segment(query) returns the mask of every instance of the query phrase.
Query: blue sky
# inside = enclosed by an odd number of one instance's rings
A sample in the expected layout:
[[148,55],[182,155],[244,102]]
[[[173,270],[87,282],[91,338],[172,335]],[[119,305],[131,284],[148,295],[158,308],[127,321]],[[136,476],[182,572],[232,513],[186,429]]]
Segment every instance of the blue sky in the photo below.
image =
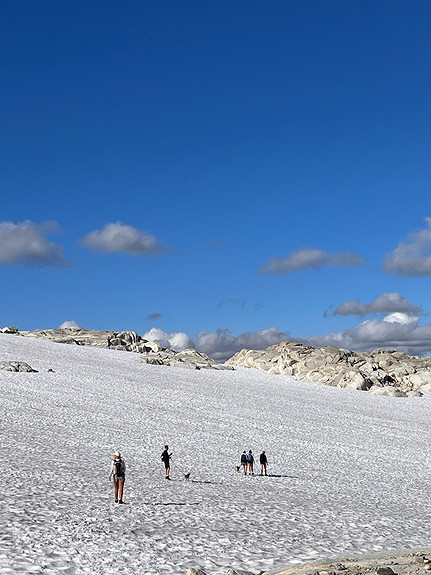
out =
[[431,352],[431,228],[429,207],[431,102],[431,7],[429,2],[305,1],[173,2],[25,2],[17,0],[0,6],[2,79],[0,261],[1,324],[27,329],[54,328],[69,320],[89,329],[147,331],[169,345],[193,345],[219,358],[242,346],[266,346],[291,336],[318,345],[331,343],[360,350],[388,346],[415,353]]

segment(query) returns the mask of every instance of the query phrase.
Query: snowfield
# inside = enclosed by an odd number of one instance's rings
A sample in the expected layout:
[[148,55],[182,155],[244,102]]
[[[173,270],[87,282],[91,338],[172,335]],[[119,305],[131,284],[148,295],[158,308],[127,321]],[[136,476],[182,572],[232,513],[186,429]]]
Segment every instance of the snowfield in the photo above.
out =
[[[138,354],[86,347],[77,347],[17,336],[0,335],[0,360],[27,361],[38,373],[0,372],[2,471],[0,549],[0,573],[87,574],[184,574],[190,566],[199,566],[212,575],[223,575],[229,567],[260,571],[329,556],[429,545],[431,508],[430,429],[431,393],[421,398],[391,398],[296,381],[286,376],[271,376],[256,370],[198,371],[142,364]],[[114,503],[112,484],[107,481],[113,450],[120,449],[128,465],[123,506]],[[244,449],[252,449],[257,460],[262,448],[267,452],[270,477],[244,476],[234,470]],[[172,482],[166,481],[160,456],[166,442],[172,451]],[[185,481],[183,474],[191,471],[190,481]]]

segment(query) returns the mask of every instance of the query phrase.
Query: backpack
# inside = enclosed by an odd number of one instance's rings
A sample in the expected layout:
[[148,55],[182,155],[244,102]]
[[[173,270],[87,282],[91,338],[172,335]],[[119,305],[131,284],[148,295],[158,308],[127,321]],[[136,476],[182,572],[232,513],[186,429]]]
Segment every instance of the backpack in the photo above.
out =
[[122,459],[117,459],[119,460],[114,460],[115,470],[115,475],[118,477],[124,477],[124,471],[125,471],[124,467],[124,463]]
[[252,454],[248,454],[247,456],[247,460],[250,464],[253,460],[253,458]]

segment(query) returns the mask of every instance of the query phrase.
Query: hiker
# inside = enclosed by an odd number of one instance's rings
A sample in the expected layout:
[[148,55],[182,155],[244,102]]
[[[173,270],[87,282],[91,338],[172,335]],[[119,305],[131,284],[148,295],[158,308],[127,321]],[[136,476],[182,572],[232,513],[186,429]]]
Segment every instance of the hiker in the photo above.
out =
[[170,459],[172,455],[168,453],[168,445],[165,445],[164,450],[161,456],[161,458],[165,466],[165,479],[170,480],[171,480],[170,475]]
[[244,450],[242,455],[241,456],[241,464],[243,468],[244,475],[248,474],[247,473],[247,455],[245,450]]
[[121,455],[121,454],[118,450],[113,453],[113,460],[112,460],[110,473],[108,477],[109,481],[113,480],[114,484],[115,503],[123,504],[123,493],[125,477],[126,465],[124,460]]
[[261,471],[260,475],[262,476],[264,474],[266,477],[267,475],[267,466],[268,460],[267,462],[267,458],[264,449],[260,455],[260,459]]
[[252,450],[249,450],[247,457],[248,470],[250,475],[254,475],[253,467],[254,463],[254,458],[252,454]]

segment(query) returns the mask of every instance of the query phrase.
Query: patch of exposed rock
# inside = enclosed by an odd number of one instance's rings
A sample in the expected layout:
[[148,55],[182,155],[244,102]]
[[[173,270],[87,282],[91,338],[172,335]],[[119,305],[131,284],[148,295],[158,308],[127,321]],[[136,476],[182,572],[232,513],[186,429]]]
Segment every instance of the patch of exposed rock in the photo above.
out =
[[208,356],[193,349],[187,349],[181,352],[177,352],[167,349],[157,352],[147,352],[142,355],[142,360],[146,363],[157,365],[170,365],[168,366],[196,369],[208,369],[229,370],[233,370],[233,367],[223,364],[219,364]]
[[188,349],[179,352],[164,348],[156,341],[150,341],[143,338],[135,331],[124,331],[120,332],[89,330],[78,328],[63,328],[20,332],[16,327],[6,327],[0,329],[0,333],[4,333],[50,340],[59,343],[104,348],[138,353],[142,354],[142,361],[149,364],[158,365],[163,365],[193,369],[225,369],[232,370],[234,367],[217,363],[208,356],[193,349]]
[[315,348],[292,341],[286,341],[260,351],[243,349],[227,361],[228,365],[239,367],[250,367],[263,370],[270,374],[285,374],[302,381],[309,381],[337,387],[368,391],[373,394],[400,397],[421,395],[421,391],[431,391],[431,359],[412,356],[393,350],[376,350],[371,353],[350,351],[330,346],[319,348]]
[[30,365],[25,362],[19,361],[0,361],[0,371],[19,372],[37,372],[37,370],[33,369]]

